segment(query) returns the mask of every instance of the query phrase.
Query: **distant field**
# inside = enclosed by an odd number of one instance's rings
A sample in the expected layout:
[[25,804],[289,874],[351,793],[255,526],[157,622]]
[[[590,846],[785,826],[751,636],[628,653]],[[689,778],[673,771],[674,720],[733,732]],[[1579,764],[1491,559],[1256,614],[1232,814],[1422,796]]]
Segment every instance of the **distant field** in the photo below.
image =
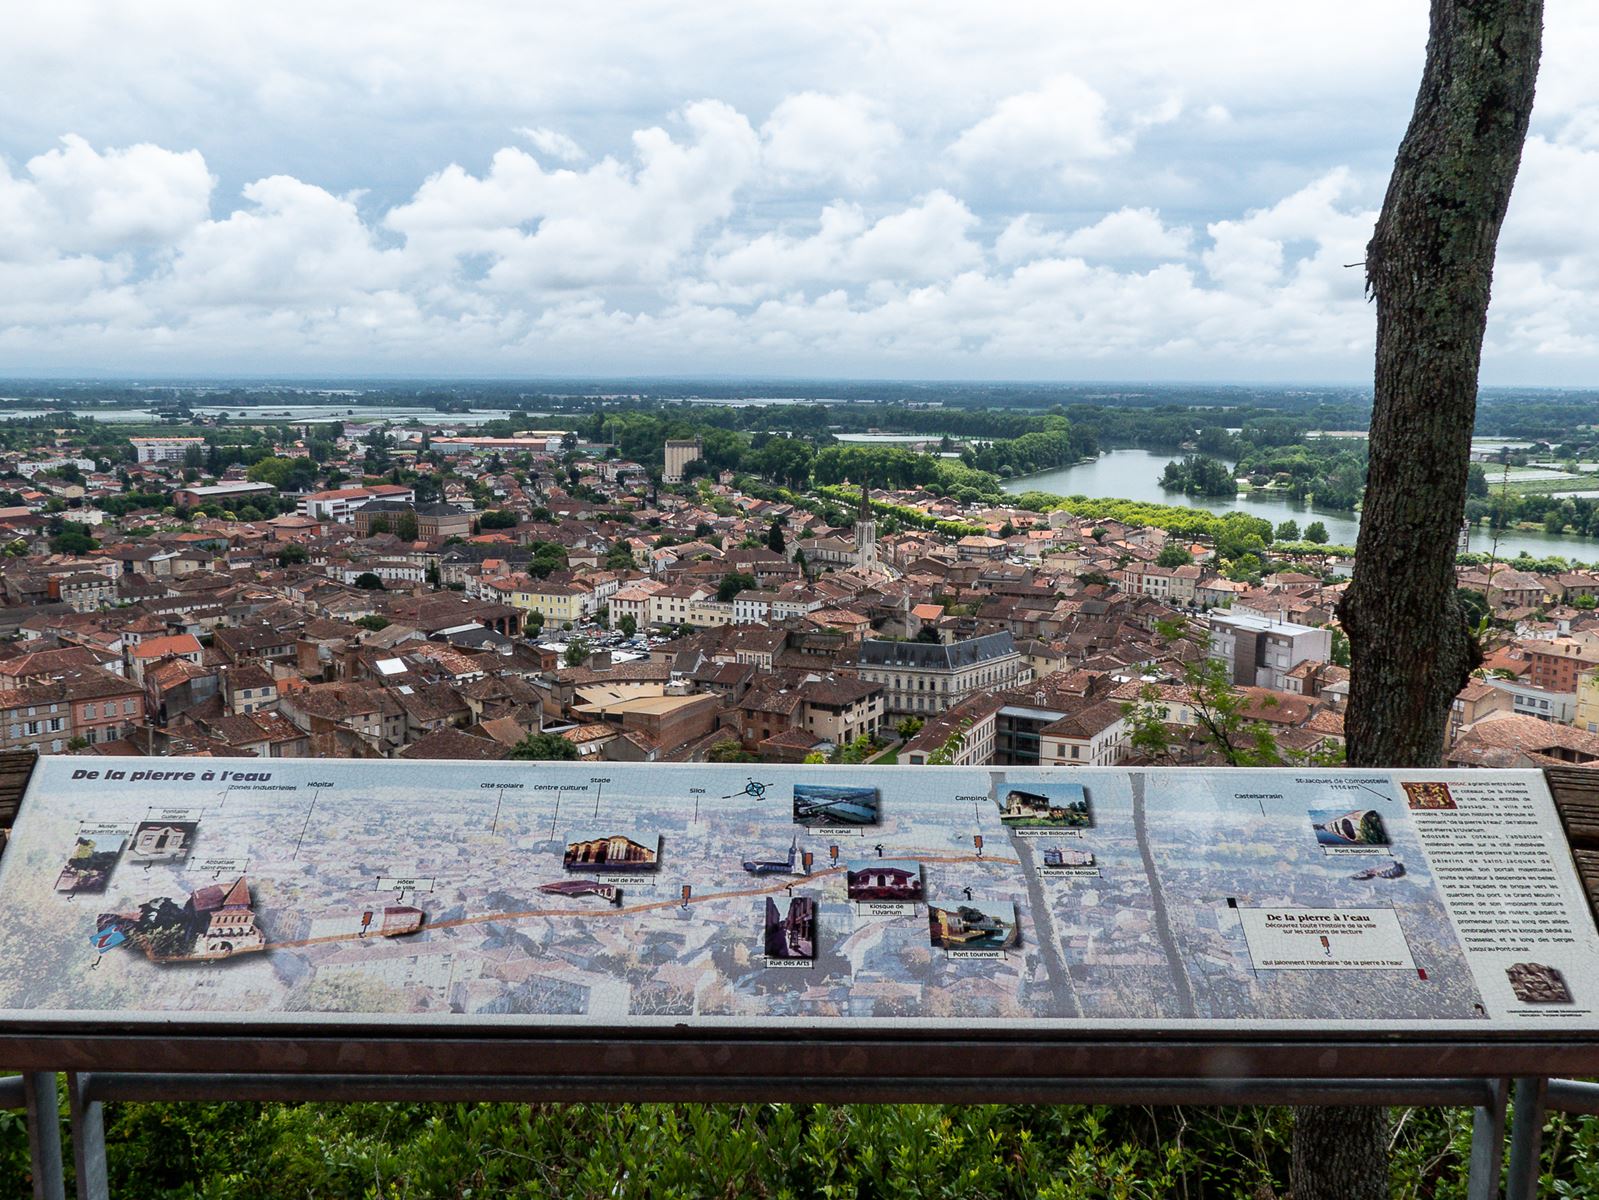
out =
[[1499,470],[1487,471],[1487,478],[1491,492],[1505,492],[1518,495],[1546,495],[1599,490],[1599,474],[1586,473],[1578,474],[1548,471],[1528,471],[1518,475],[1514,467],[1507,481]]

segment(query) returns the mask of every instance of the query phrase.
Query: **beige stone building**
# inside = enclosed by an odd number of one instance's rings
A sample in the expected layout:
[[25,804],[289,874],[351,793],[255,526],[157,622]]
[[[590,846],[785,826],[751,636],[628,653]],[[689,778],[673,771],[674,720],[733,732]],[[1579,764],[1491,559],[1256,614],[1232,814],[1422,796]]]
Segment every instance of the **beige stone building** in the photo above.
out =
[[949,643],[932,643],[862,639],[856,669],[862,679],[883,684],[886,690],[887,712],[925,715],[944,712],[980,690],[993,691],[1030,680],[1032,672],[1008,631]]

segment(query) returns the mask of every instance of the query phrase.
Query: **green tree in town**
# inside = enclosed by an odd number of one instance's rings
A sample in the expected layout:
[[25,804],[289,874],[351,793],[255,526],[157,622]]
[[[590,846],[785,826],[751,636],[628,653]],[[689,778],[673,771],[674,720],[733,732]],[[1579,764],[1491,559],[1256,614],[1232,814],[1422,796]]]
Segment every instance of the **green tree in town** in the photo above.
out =
[[1295,520],[1289,518],[1278,525],[1275,534],[1275,540],[1279,542],[1294,542],[1299,540],[1300,534],[1299,526]]
[[590,646],[586,639],[580,637],[570,640],[565,649],[563,657],[564,664],[570,668],[580,667],[584,664],[590,654]]
[[50,537],[50,548],[55,554],[76,555],[86,554],[98,547],[99,543],[90,534],[88,526],[77,522],[65,521],[60,523],[59,529]]
[[384,590],[383,580],[377,574],[370,572],[363,572],[354,579],[354,586],[364,590]]
[[513,760],[524,761],[546,760],[571,761],[579,758],[579,752],[575,744],[557,735],[539,732],[527,735],[512,747],[508,757]]
[[963,718],[945,740],[928,755],[927,765],[955,765],[964,748],[965,738],[972,725],[970,718]]
[[719,584],[716,596],[717,602],[730,603],[740,592],[756,589],[757,580],[751,574],[736,572],[729,572],[723,576]]
[[1169,723],[1170,707],[1162,698],[1159,688],[1154,683],[1146,683],[1140,688],[1136,700],[1124,703],[1122,709],[1128,730],[1128,746],[1136,757],[1161,765],[1175,765],[1174,738]]
[[635,636],[638,628],[637,619],[633,614],[629,613],[622,616],[617,623],[617,628],[625,637],[630,638]]
[[865,735],[861,735],[836,750],[833,762],[845,765],[862,765],[872,755],[874,748],[871,739]]
[[734,737],[714,742],[707,752],[706,761],[714,763],[745,763],[759,761],[757,756],[745,750]]
[[768,549],[780,555],[785,553],[786,545],[783,529],[779,521],[774,518],[769,527],[765,543]]
[[1314,544],[1325,544],[1329,541],[1327,530],[1324,523],[1318,520],[1311,522],[1305,526],[1303,533],[1303,541]]
[[1156,558],[1156,565],[1165,568],[1175,568],[1193,563],[1193,555],[1183,546],[1176,543],[1169,543],[1161,549]]
[[1348,638],[1340,628],[1334,626],[1331,630],[1331,661],[1335,665],[1347,668],[1350,666],[1350,648]]

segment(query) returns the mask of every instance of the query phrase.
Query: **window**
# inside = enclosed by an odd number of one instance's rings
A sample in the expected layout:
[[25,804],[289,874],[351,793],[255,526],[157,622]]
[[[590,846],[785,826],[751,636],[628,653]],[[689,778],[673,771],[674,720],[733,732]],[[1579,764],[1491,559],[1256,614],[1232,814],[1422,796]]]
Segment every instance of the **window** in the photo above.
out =
[[135,711],[135,699],[126,699],[123,704],[123,711],[124,715],[132,715]]
[[94,720],[96,713],[96,706],[92,704],[88,704],[83,707],[83,718],[86,720]]

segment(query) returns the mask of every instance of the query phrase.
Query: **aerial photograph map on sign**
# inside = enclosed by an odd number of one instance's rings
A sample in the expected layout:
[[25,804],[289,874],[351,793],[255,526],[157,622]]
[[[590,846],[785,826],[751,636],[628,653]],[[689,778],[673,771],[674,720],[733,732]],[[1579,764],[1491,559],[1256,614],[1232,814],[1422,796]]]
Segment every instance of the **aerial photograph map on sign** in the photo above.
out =
[[616,766],[211,759],[85,767],[84,758],[41,760],[0,871],[0,1019],[23,1021],[431,1021],[468,1025],[767,1024],[815,1020],[852,1028],[935,1023],[1331,1029],[1596,1027],[1598,936],[1541,775],[1528,771],[1303,771]]

